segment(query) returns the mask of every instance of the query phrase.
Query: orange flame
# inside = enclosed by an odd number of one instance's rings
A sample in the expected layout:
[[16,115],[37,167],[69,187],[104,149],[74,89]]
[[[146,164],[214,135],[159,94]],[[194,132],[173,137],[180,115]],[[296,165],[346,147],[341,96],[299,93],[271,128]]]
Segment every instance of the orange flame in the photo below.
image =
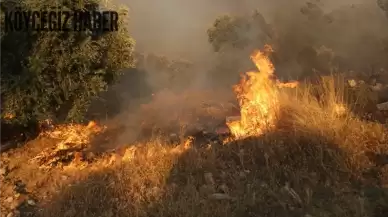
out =
[[86,127],[87,129],[91,129],[92,128],[97,127],[97,123],[94,121],[90,121]]
[[4,115],[4,119],[13,119],[15,116],[16,115],[11,113],[7,113]]
[[262,134],[267,130],[273,128],[275,125],[277,114],[280,109],[279,102],[279,88],[286,87],[295,87],[299,84],[296,82],[286,83],[282,83],[279,81],[274,79],[274,67],[268,56],[274,50],[268,45],[266,45],[263,52],[261,51],[255,51],[251,56],[252,61],[254,62],[259,71],[260,72],[248,72],[242,76],[241,82],[233,87],[233,88],[239,102],[240,107],[241,119],[237,120],[227,121],[227,124],[232,134],[237,137],[243,137],[253,135],[258,135]]

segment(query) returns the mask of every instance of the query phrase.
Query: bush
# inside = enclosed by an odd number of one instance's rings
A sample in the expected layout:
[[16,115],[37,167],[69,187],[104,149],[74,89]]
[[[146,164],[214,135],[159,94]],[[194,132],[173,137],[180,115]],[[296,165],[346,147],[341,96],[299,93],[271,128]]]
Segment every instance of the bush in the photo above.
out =
[[[31,31],[19,32],[2,32],[1,39],[1,62],[1,94],[2,100],[1,111],[2,123],[19,124],[36,123],[41,120],[52,119],[59,121],[82,121],[89,104],[97,94],[107,89],[108,85],[115,82],[124,69],[133,67],[134,61],[133,55],[134,41],[130,36],[126,27],[126,10],[119,9],[119,30],[115,32],[107,32],[96,34],[90,31],[80,32],[35,32]],[[2,2],[2,9],[10,10],[17,6],[25,10],[39,10],[59,5],[57,1],[48,1],[24,0],[17,4],[10,1]],[[99,5],[98,0],[88,0],[78,4],[78,8],[84,10],[91,5]],[[60,3],[63,10],[69,10],[72,1],[66,0]]]

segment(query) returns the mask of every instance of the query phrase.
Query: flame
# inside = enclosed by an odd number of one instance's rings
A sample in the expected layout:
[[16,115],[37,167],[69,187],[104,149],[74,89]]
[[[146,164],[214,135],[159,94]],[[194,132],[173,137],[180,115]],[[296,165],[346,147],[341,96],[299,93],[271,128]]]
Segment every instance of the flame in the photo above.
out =
[[231,120],[227,120],[227,124],[232,134],[236,137],[244,137],[252,135],[258,135],[262,134],[267,130],[272,129],[275,125],[277,115],[280,109],[279,98],[279,89],[285,87],[293,88],[297,86],[298,82],[283,83],[275,79],[274,75],[275,67],[267,56],[274,51],[272,49],[269,45],[265,45],[264,51],[256,51],[251,55],[251,59],[255,64],[259,72],[255,71],[248,72],[242,75],[240,83],[234,86],[233,89],[239,102],[241,119],[235,117]]
[[[43,150],[37,155],[29,160],[32,162],[34,162],[40,165],[40,168],[51,168],[55,165],[61,165],[64,156],[74,156],[74,159],[72,163],[78,164],[82,164],[83,156],[81,152],[78,152],[88,146],[96,135],[102,133],[106,130],[106,126],[100,126],[96,121],[90,121],[88,125],[78,124],[67,124],[52,126],[46,131],[41,132],[40,136],[56,139],[58,141],[55,146],[51,148],[47,148]],[[51,120],[44,120],[51,123],[52,125]]]
[[94,121],[90,121],[86,127],[88,129],[94,128],[98,127],[97,123]]
[[68,124],[58,125],[49,129],[49,130],[45,131],[41,133],[42,136],[46,136],[51,138],[55,138],[60,140],[60,144],[64,143],[67,144],[72,144],[76,145],[84,144],[88,144],[92,136],[102,132],[106,129],[104,128],[106,127],[98,125],[95,121],[90,121],[87,125],[79,124]]
[[15,116],[16,115],[11,113],[7,113],[4,115],[4,119],[8,119],[9,120],[14,118]]

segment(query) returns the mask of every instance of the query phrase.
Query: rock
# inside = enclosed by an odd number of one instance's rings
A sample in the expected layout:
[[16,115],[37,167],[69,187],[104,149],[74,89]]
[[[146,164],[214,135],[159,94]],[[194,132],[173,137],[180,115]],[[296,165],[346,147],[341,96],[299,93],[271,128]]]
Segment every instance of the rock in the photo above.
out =
[[226,184],[223,184],[219,186],[219,188],[223,193],[228,194],[229,193],[229,189]]
[[64,175],[61,176],[61,177],[63,181],[66,181],[68,178],[68,176]]
[[384,88],[384,86],[380,83],[376,83],[375,85],[371,86],[371,89],[374,91],[379,92],[377,91],[382,91]]
[[221,200],[234,200],[234,198],[233,198],[227,194],[217,193],[213,193],[215,194],[210,195],[209,199],[210,197],[210,199]]
[[381,103],[376,105],[378,110],[383,111],[388,111],[388,102],[384,102],[386,103]]
[[350,87],[356,87],[357,85],[357,81],[353,79],[348,80],[348,83]]
[[215,184],[212,173],[208,172],[204,174],[204,178],[207,185],[213,185]]
[[35,206],[36,204],[36,202],[34,200],[30,199],[28,201],[27,199],[27,204],[31,206]]

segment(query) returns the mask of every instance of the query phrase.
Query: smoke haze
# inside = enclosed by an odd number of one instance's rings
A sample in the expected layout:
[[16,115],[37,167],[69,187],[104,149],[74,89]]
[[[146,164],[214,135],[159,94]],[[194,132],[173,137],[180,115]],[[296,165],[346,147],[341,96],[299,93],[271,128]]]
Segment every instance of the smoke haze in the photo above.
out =
[[[173,57],[198,58],[208,55],[212,52],[211,48],[207,40],[206,30],[210,27],[218,16],[226,14],[251,14],[255,8],[269,20],[275,15],[280,14],[293,16],[306,1],[304,0],[295,0],[293,1],[285,0],[198,0],[194,1],[190,0],[166,0],[162,1],[152,0],[120,0],[120,2],[125,4],[130,7],[131,27],[131,31],[137,42],[138,49],[147,52],[152,52]],[[323,1],[326,9],[332,10],[346,4],[356,4],[370,2],[377,4],[373,1],[365,0],[345,0],[341,1],[331,0]]]
[[[230,84],[236,84],[239,73],[244,72],[250,67],[249,55],[253,49],[261,49],[264,41],[255,41],[245,49],[216,54],[208,40],[207,30],[212,26],[216,18],[223,15],[234,15],[251,17],[255,9],[264,16],[266,22],[276,30],[275,51],[279,53],[275,66],[278,73],[284,76],[297,77],[301,75],[304,68],[312,67],[311,62],[317,65],[322,65],[320,61],[331,62],[331,51],[342,58],[349,69],[368,70],[371,64],[378,66],[385,63],[381,41],[388,36],[387,19],[374,0],[320,0],[311,1],[319,6],[317,13],[328,14],[327,20],[311,22],[306,14],[301,14],[301,7],[306,6],[306,0],[165,0],[117,0],[130,8],[130,31],[137,44],[137,51],[143,53],[151,53],[164,56],[170,59],[186,59],[194,63],[190,78],[186,77],[164,86],[170,88],[174,86],[187,87],[178,94],[170,91],[162,91],[154,96],[148,104],[148,114],[152,113],[152,117],[143,112],[131,111],[129,115],[127,109],[119,116],[118,120],[126,123],[128,129],[119,140],[124,141],[134,138],[139,134],[139,123],[146,119],[151,121],[149,125],[158,126],[164,126],[169,122],[177,124],[178,120],[186,119],[182,115],[195,113],[195,117],[188,118],[189,122],[201,116],[209,116],[209,114],[198,114],[207,110],[198,106],[205,101],[212,101],[215,105],[229,100],[233,94],[229,93],[223,93],[212,96],[208,92],[198,93],[203,87],[216,86],[220,83],[226,83],[231,92]],[[159,73],[163,72],[157,70],[148,70],[147,81],[151,92],[155,91],[164,81]],[[315,59],[310,60],[308,49],[304,57],[300,53],[307,48],[321,49],[323,54]],[[124,83],[119,90],[121,97],[120,101],[127,101],[126,96],[122,89],[134,89]],[[241,32],[240,34],[253,39],[260,29],[252,29],[251,32]],[[218,118],[225,116],[230,107],[226,109],[216,111]],[[196,96],[187,103],[187,98]],[[322,69],[329,69],[323,64]],[[145,88],[136,85],[136,88]]]

